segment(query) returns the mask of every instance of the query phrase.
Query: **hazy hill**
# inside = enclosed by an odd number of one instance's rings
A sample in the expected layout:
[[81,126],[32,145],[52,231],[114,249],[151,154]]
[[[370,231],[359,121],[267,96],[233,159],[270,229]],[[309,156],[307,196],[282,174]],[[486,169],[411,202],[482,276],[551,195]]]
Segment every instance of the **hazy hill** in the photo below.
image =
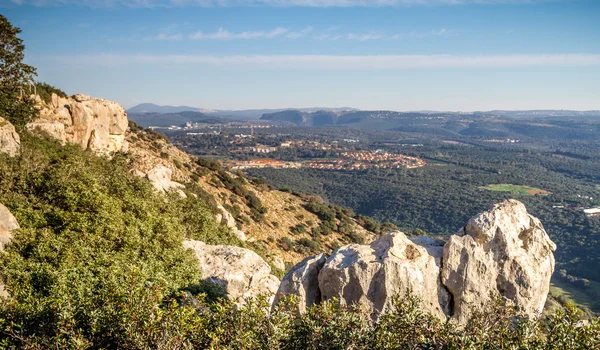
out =
[[131,114],[146,113],[177,113],[187,111],[196,111],[200,109],[196,107],[182,106],[178,106],[158,105],[151,103],[142,103],[128,109],[127,108],[127,112]]
[[212,124],[232,121],[221,117],[193,111],[182,111],[184,112],[170,113],[128,113],[128,118],[145,127],[153,126],[166,127],[174,125],[179,127],[189,121],[194,122],[200,122]]

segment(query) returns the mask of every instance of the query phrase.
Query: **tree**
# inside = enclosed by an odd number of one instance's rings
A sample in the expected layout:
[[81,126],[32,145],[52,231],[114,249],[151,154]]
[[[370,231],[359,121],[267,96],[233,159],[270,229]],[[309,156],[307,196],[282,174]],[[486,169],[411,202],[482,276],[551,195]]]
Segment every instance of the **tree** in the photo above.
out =
[[35,68],[23,63],[24,55],[24,46],[21,39],[17,36],[21,31],[19,28],[13,27],[6,17],[0,14],[0,115],[7,119],[18,128],[23,128],[27,122],[34,118],[37,112],[34,105],[34,101],[27,96],[26,89],[27,82],[32,81],[36,73]]

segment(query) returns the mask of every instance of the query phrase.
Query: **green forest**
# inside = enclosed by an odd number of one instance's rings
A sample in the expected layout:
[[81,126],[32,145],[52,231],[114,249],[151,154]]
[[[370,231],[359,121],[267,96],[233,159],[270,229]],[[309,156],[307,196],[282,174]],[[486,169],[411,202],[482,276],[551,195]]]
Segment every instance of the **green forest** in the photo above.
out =
[[[540,219],[557,246],[557,271],[565,270],[564,279],[576,288],[581,289],[594,300],[598,300],[600,273],[596,267],[600,262],[600,218],[586,216],[582,209],[596,207],[600,202],[600,174],[600,156],[596,153],[579,154],[574,150],[565,157],[565,151],[540,151],[518,147],[487,147],[471,145],[449,145],[440,143],[414,147],[389,146],[391,150],[425,159],[430,165],[415,169],[372,169],[352,172],[308,169],[249,169],[251,175],[264,177],[276,187],[316,194],[333,203],[351,208],[359,214],[371,216],[382,222],[389,221],[408,232],[419,229],[433,235],[445,237],[456,232],[474,215],[495,203],[507,198],[517,199],[525,203],[529,211]],[[596,302],[591,309],[600,312],[600,305]],[[555,278],[562,278],[557,272]]]

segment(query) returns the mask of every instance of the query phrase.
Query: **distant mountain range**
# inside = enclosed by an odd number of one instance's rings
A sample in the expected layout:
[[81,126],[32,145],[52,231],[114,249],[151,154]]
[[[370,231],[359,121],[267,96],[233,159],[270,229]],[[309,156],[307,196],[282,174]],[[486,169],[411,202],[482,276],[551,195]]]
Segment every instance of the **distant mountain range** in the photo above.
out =
[[[149,113],[160,114],[168,114],[186,112],[199,112],[208,115],[225,118],[241,120],[260,119],[263,114],[285,111],[290,109],[259,109],[237,110],[217,110],[186,106],[178,106],[158,105],[151,103],[143,103],[127,109],[127,114],[145,114]],[[305,108],[293,109],[305,112],[314,112],[323,110],[339,112],[344,111],[357,111],[358,109],[350,107],[331,108],[315,107]]]
[[198,111],[200,108],[185,106],[163,106],[150,103],[143,103],[138,105],[137,105],[128,109],[127,112],[129,114],[155,113],[176,113],[188,111]]
[[[513,111],[501,110],[474,112],[438,112],[434,111],[400,112],[386,110],[378,111],[362,111],[351,107],[333,108],[270,109],[236,110],[212,110],[186,106],[164,106],[148,103],[143,103],[127,110],[130,119],[143,126],[162,126],[181,125],[188,121],[210,123],[220,123],[235,120],[262,120],[300,126],[338,126],[377,130],[399,130],[419,132],[424,128],[430,128],[437,124],[441,132],[446,132],[462,119],[466,118],[472,121],[492,121],[496,118],[501,119],[534,119],[547,118],[600,120],[600,110],[586,111],[558,110],[533,110]],[[443,126],[438,125],[443,120],[447,122],[453,120],[450,124]]]

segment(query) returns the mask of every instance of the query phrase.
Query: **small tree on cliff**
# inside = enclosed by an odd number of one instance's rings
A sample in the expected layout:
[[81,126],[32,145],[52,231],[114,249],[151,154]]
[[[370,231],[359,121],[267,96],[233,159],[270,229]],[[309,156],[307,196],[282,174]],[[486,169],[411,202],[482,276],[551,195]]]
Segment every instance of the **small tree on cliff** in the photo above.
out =
[[17,36],[22,30],[13,26],[4,15],[0,15],[0,116],[2,116],[14,124],[17,128],[21,128],[36,115],[36,111],[33,101],[28,96],[27,82],[31,81],[36,74],[35,68],[23,63],[24,55],[24,46],[21,39]]

